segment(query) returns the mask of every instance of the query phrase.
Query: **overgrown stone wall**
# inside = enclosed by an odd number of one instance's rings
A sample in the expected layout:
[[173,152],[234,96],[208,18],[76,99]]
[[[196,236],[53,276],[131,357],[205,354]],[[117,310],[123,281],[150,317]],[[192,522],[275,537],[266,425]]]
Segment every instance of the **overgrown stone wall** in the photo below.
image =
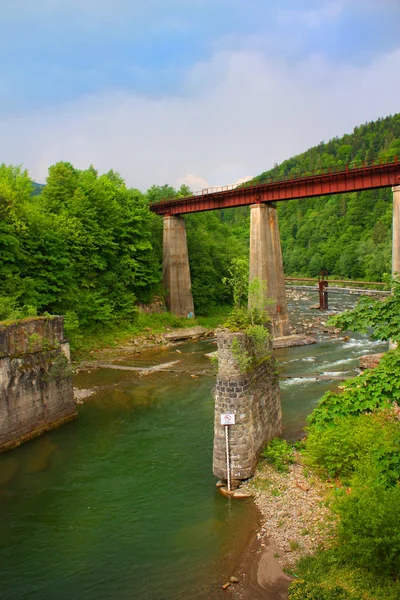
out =
[[69,344],[64,340],[63,325],[63,316],[29,319],[9,324],[0,324],[0,452],[11,449],[46,431],[69,421],[77,416],[73,395],[72,376],[70,361]]
[[[231,478],[239,481],[253,476],[260,453],[266,442],[281,434],[282,430],[279,380],[272,351],[271,341],[266,349],[266,356],[260,360],[250,338],[245,333],[221,331],[217,336],[218,346],[218,372],[215,393],[215,412],[213,470],[215,476],[221,479],[227,479],[226,464],[226,450],[224,426],[220,424],[220,416],[224,413],[231,413],[235,415],[235,424],[228,427],[231,462]],[[254,360],[245,373],[241,373],[237,356],[239,348]]]

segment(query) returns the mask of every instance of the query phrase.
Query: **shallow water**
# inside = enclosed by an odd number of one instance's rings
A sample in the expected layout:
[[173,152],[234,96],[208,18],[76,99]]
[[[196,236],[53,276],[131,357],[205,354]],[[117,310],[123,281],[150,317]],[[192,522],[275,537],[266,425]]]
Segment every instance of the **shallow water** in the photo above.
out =
[[[256,522],[255,508],[251,500],[231,502],[217,493],[212,473],[213,403],[211,393],[215,380],[204,354],[216,349],[212,342],[199,342],[174,349],[143,352],[133,363],[122,359],[121,364],[145,365],[180,360],[175,371],[139,376],[133,372],[104,369],[78,374],[75,384],[79,387],[96,387],[97,392],[79,407],[80,419],[0,457],[0,596],[2,600],[61,600],[75,598],[82,600],[168,600],[217,598],[222,593],[219,586],[234,572],[238,551]],[[321,339],[313,346],[278,350],[277,355],[282,375],[293,379],[282,379],[282,401],[285,435],[293,439],[299,436],[305,419],[325,390],[334,388],[337,382],[318,381],[314,378],[321,373],[353,373],[360,355],[384,350],[386,346],[354,337],[350,341]],[[291,310],[304,310],[301,300]]]
[[[276,350],[275,355],[278,361],[281,377],[280,381],[284,434],[289,439],[298,439],[301,435],[307,416],[315,407],[325,392],[329,390],[336,390],[338,385],[343,385],[338,379],[357,376],[360,371],[358,367],[360,357],[367,354],[373,354],[387,351],[388,343],[369,339],[366,335],[351,333],[349,339],[344,334],[332,339],[326,334],[317,334],[317,343],[309,346]],[[358,296],[330,292],[329,297],[330,309],[326,314],[326,321],[329,316],[350,308],[355,304]],[[314,302],[309,294],[303,293],[304,298],[298,301],[289,302],[289,310],[293,319],[304,316],[309,317],[311,312],[308,307]],[[322,380],[317,378],[323,376]]]

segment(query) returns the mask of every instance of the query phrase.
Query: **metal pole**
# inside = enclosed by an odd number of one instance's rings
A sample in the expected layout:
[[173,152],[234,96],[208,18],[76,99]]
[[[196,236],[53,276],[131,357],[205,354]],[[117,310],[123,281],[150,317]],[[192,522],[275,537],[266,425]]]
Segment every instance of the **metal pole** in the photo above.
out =
[[227,479],[228,490],[230,493],[231,489],[230,466],[230,462],[229,443],[229,431],[228,433],[229,426],[225,424],[225,431],[226,451],[226,459]]
[[323,291],[324,299],[324,310],[328,310],[328,283],[326,280],[325,284],[324,293]]
[[319,309],[322,310],[323,310],[324,306],[324,285],[323,281],[319,281]]

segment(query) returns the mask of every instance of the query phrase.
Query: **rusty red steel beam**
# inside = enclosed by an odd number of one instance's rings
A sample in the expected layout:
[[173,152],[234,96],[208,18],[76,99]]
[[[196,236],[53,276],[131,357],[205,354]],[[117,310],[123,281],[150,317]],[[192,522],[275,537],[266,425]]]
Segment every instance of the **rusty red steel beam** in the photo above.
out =
[[340,171],[333,171],[294,178],[289,178],[262,184],[234,186],[225,186],[229,189],[214,191],[203,190],[199,194],[184,198],[163,201],[149,205],[154,213],[161,215],[178,215],[243,206],[259,203],[264,203],[306,198],[389,187],[400,185],[400,161],[396,157],[389,161],[352,168],[347,167]]

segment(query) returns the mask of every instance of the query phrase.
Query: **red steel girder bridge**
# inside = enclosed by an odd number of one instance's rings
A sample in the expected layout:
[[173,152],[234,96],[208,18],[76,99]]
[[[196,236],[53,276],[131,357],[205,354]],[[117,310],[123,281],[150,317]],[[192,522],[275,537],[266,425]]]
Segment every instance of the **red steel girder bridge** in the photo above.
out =
[[396,156],[395,158],[367,164],[348,166],[344,169],[338,170],[332,169],[322,172],[280,179],[271,179],[268,183],[232,185],[216,188],[207,188],[189,197],[170,200],[165,200],[150,205],[150,209],[155,213],[161,215],[177,215],[235,207],[261,203],[275,202],[295,199],[299,199],[375,189],[400,185],[400,162]]

